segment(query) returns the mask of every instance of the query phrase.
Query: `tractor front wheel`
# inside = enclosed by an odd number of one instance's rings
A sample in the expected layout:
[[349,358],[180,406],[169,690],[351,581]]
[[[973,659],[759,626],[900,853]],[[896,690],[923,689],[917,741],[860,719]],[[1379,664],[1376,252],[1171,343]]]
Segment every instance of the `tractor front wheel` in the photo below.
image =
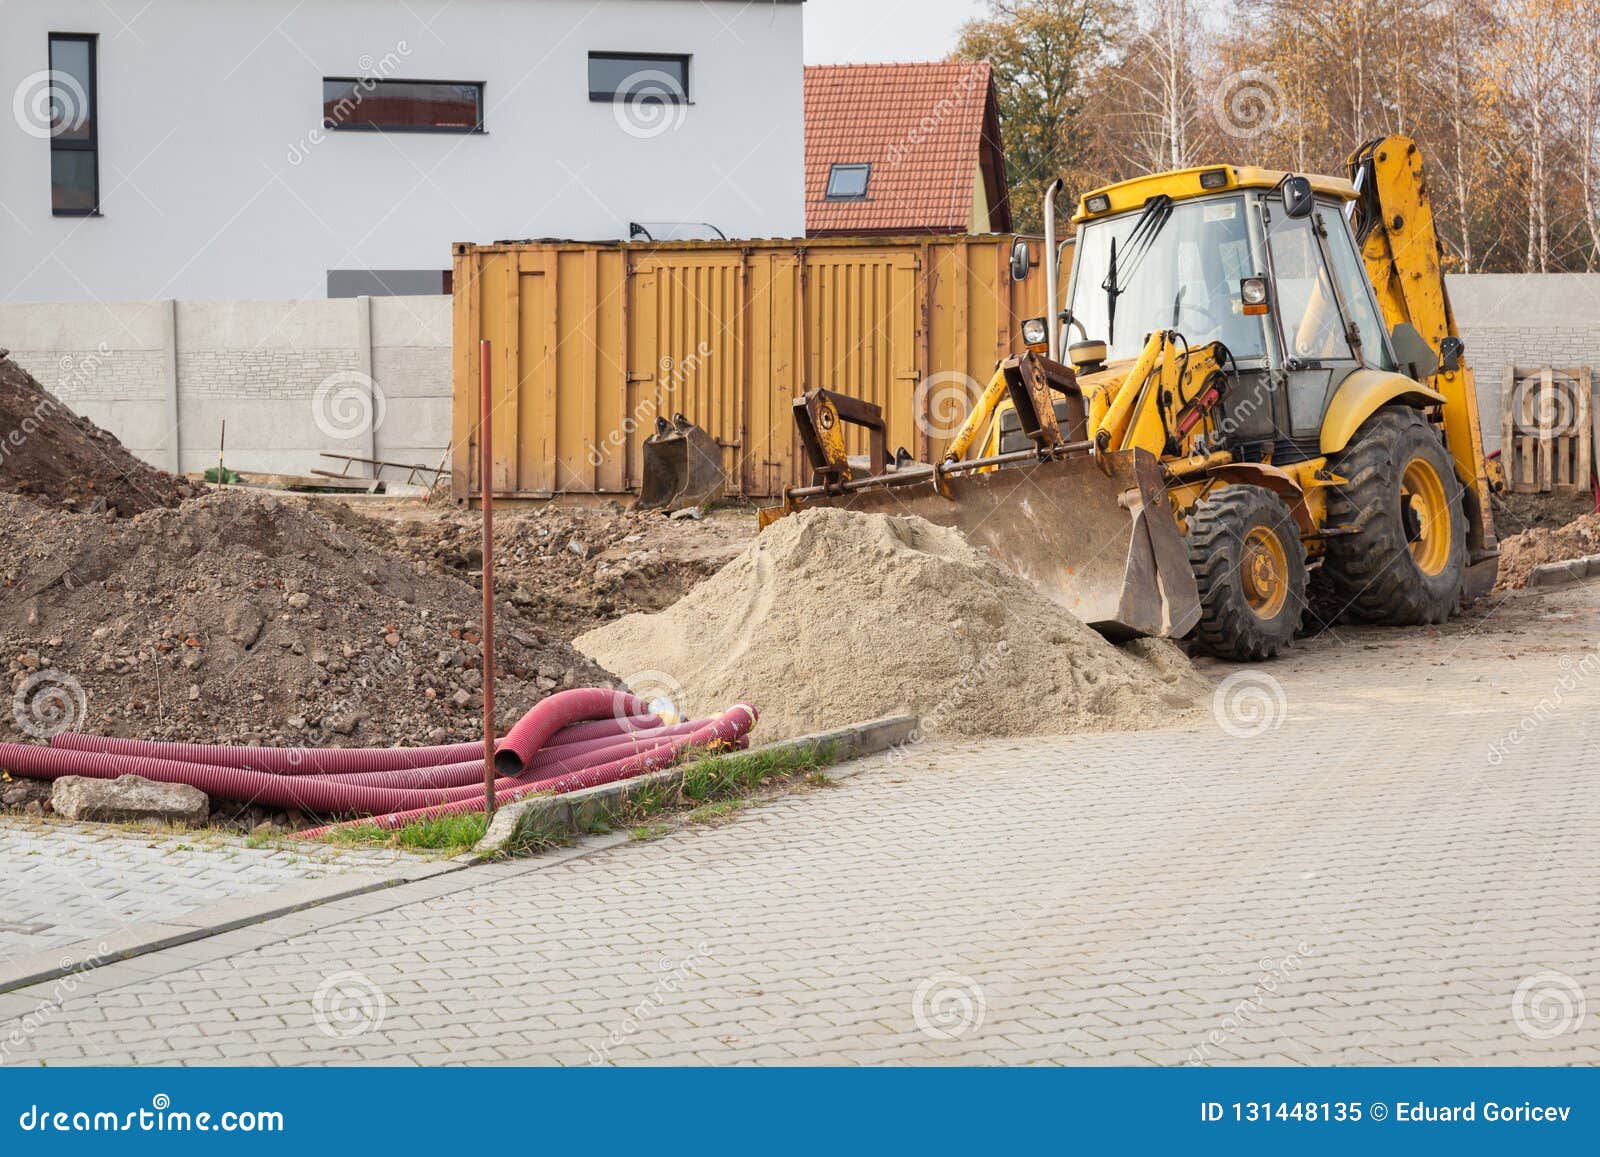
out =
[[1206,651],[1221,658],[1243,661],[1271,660],[1294,637],[1305,606],[1307,573],[1304,549],[1290,511],[1278,497],[1265,488],[1240,484],[1225,486],[1197,504],[1187,519],[1186,545],[1199,590],[1202,614],[1192,637]]

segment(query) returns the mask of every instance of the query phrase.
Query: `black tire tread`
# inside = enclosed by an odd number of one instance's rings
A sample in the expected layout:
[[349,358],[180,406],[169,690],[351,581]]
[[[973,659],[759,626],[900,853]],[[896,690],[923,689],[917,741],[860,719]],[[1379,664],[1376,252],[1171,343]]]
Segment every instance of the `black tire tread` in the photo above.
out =
[[[1186,547],[1199,590],[1202,613],[1191,637],[1204,650],[1220,658],[1242,661],[1271,660],[1293,639],[1303,613],[1306,587],[1305,552],[1290,510],[1271,491],[1253,485],[1237,484],[1224,487],[1198,503],[1187,519]],[[1257,523],[1272,526],[1285,546],[1290,572],[1290,591],[1283,610],[1271,623],[1259,619],[1246,602],[1239,570],[1242,541],[1248,530]]]
[[1360,428],[1348,447],[1330,460],[1329,468],[1348,482],[1328,489],[1327,523],[1358,528],[1355,534],[1330,538],[1321,578],[1341,617],[1358,622],[1398,625],[1425,625],[1445,622],[1459,603],[1464,571],[1465,545],[1464,513],[1455,520],[1451,566],[1456,571],[1454,579],[1431,583],[1413,563],[1398,509],[1403,458],[1410,460],[1406,448],[1433,442],[1447,467],[1441,475],[1452,509],[1460,510],[1460,489],[1441,441],[1424,415],[1414,408],[1397,406],[1380,409]]

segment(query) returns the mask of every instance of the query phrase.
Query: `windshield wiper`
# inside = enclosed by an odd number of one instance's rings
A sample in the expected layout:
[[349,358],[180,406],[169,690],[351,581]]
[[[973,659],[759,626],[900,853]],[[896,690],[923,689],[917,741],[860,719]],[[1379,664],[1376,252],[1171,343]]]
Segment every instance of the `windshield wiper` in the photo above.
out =
[[1129,234],[1124,249],[1123,283],[1119,285],[1117,244],[1114,236],[1111,242],[1107,276],[1101,284],[1107,295],[1107,346],[1114,342],[1114,324],[1117,298],[1126,290],[1126,283],[1133,275],[1172,215],[1173,207],[1172,197],[1162,194],[1150,198]]

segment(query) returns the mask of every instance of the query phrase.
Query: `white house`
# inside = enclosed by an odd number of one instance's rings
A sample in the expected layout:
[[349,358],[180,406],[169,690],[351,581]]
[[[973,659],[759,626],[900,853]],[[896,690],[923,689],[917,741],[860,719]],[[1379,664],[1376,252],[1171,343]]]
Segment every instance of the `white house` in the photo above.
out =
[[0,116],[0,301],[283,298],[447,292],[451,242],[531,237],[778,236],[804,233],[802,9],[797,0],[7,0],[0,8],[0,96],[11,97],[11,117]]

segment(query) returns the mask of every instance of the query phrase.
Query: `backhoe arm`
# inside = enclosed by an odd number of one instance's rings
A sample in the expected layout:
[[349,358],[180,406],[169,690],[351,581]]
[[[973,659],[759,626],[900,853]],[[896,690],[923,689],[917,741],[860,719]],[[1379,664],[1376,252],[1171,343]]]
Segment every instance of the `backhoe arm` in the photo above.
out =
[[1424,179],[1421,152],[1411,138],[1395,135],[1369,141],[1350,156],[1349,172],[1358,192],[1352,224],[1387,324],[1392,332],[1409,325],[1428,350],[1421,364],[1407,353],[1404,329],[1396,334],[1397,355],[1415,366],[1414,373],[1446,398],[1442,408],[1445,439],[1461,480],[1470,486],[1468,508],[1469,544],[1476,559],[1492,553],[1495,541],[1489,503],[1489,478],[1483,447],[1474,377],[1467,363],[1449,298],[1440,259],[1441,248]]

